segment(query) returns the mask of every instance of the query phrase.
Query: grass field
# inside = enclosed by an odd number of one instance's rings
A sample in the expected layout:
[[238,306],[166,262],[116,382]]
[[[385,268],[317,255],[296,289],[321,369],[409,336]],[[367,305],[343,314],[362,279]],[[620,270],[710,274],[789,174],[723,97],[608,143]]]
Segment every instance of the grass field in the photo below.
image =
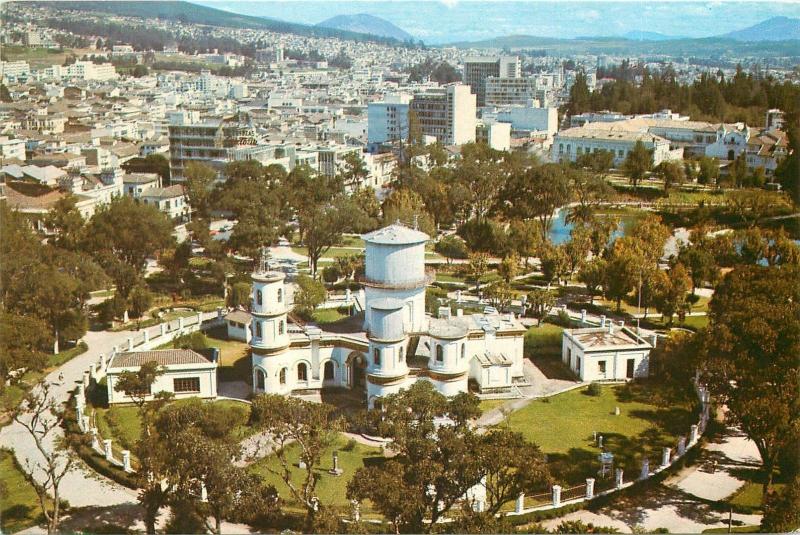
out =
[[348,318],[347,308],[341,307],[334,309],[333,308],[319,309],[315,310],[312,315],[312,320],[319,324],[330,324]]
[[[638,473],[644,454],[651,460],[651,466],[656,466],[663,446],[674,447],[678,436],[687,433],[694,418],[689,406],[660,407],[652,404],[650,392],[651,384],[630,384],[623,386],[603,386],[601,396],[589,396],[583,388],[535,401],[511,414],[504,424],[521,433],[529,440],[539,445],[549,456],[551,470],[558,480],[571,484],[578,483],[595,474],[599,468],[597,457],[601,450],[594,443],[594,431],[603,436],[605,448],[616,455],[615,466],[623,467],[628,477]],[[613,415],[617,405],[620,409],[620,416]]]
[[2,48],[2,59],[8,61],[26,61],[30,64],[31,68],[43,67],[56,64],[61,66],[69,54],[74,52],[79,57],[87,51],[64,49],[31,48],[15,45],[4,45]]
[[525,357],[530,358],[543,354],[561,354],[562,338],[563,327],[548,323],[544,323],[540,326],[534,326],[529,328],[524,336],[524,353]]
[[[346,497],[346,488],[348,483],[357,469],[371,462],[379,462],[383,457],[380,449],[364,445],[353,441],[348,446],[348,440],[344,435],[339,435],[331,446],[322,453],[320,467],[316,473],[318,479],[316,494],[324,505],[349,506],[349,501]],[[268,467],[279,471],[282,467],[276,456],[272,455],[261,460],[251,466],[252,471],[263,476],[266,482],[274,485],[282,498],[291,504],[293,500],[286,485],[281,478],[269,471]],[[297,484],[301,483],[305,471],[296,467],[300,450],[291,444],[287,448],[287,456],[293,465],[292,474],[292,481]],[[331,475],[328,471],[333,467],[332,458],[333,451],[338,451],[339,467],[345,471],[341,476]]]
[[7,533],[14,533],[37,524],[42,520],[41,511],[37,495],[33,487],[28,481],[14,459],[13,453],[7,450],[0,450],[0,479],[5,487],[5,492],[0,503],[0,529]]

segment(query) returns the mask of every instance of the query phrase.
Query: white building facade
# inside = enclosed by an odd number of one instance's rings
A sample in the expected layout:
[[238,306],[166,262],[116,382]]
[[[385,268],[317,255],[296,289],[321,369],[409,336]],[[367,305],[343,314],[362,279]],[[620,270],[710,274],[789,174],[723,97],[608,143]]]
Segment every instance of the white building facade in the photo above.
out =
[[613,321],[603,319],[603,325],[596,327],[564,330],[562,336],[562,361],[583,381],[609,381],[628,380],[647,377],[649,373],[649,355],[655,344],[655,335],[652,336],[650,342],[630,328],[614,325]]

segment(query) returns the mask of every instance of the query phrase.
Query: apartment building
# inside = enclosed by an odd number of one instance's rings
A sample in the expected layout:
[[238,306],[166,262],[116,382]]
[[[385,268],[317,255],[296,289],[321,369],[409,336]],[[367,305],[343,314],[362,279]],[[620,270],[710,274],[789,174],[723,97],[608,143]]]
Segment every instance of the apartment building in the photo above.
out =
[[368,103],[368,128],[367,139],[370,152],[377,146],[384,143],[389,143],[408,139],[408,114],[412,96],[405,94],[385,95],[384,100]]
[[447,145],[458,145],[475,141],[476,129],[476,95],[472,94],[468,85],[456,83],[439,88],[430,89],[415,95],[411,103],[411,109],[414,113],[423,135],[435,137],[438,142]]
[[521,78],[521,63],[518,56],[489,56],[485,57],[467,57],[464,62],[463,81],[471,88],[471,92],[476,95],[477,99],[476,106],[481,107],[486,105],[486,87],[487,79],[491,77],[508,79],[509,78]]
[[184,180],[184,171],[187,164],[193,161],[203,163],[221,171],[225,164],[232,161],[256,159],[260,161],[259,157],[272,149],[268,146],[258,146],[254,129],[245,114],[221,119],[209,119],[195,123],[196,115],[185,113],[172,114],[169,129],[170,157],[171,180],[180,182]]
[[528,105],[530,101],[538,100],[539,93],[535,79],[531,77],[517,77],[513,78],[493,77],[488,77],[485,82],[485,106],[491,106]]

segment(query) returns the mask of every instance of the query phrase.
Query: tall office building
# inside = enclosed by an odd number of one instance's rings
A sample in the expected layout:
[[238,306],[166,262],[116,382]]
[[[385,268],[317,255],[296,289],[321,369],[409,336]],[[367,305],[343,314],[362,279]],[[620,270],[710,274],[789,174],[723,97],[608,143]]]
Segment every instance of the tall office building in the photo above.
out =
[[486,81],[488,77],[505,78],[517,78],[521,77],[521,63],[518,56],[490,56],[488,57],[473,57],[465,59],[464,68],[464,83],[470,86],[472,93],[476,95],[478,107],[486,105]]
[[423,135],[435,137],[437,141],[447,145],[457,145],[475,141],[476,131],[476,96],[471,93],[469,86],[458,83],[453,83],[440,88],[431,89],[415,95],[411,103],[411,108],[419,125]]

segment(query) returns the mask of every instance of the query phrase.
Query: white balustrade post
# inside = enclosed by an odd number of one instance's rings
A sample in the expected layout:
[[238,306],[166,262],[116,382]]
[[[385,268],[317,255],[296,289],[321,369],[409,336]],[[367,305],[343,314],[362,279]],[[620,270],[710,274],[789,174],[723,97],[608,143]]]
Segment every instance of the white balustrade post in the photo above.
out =
[[595,478],[587,478],[586,481],[586,499],[589,500],[593,499],[594,495]]
[[219,306],[221,307],[217,307],[217,318],[218,320],[222,320],[224,318],[223,311],[223,307]]
[[586,325],[587,313],[586,309],[581,309],[581,321],[582,325]]
[[85,371],[83,375],[83,384],[84,388],[88,388],[90,384],[90,379],[91,379],[89,371]]
[[561,504],[561,492],[562,488],[558,485],[553,485],[552,490],[552,499],[553,507],[558,508]]
[[202,502],[207,502],[208,500],[207,491],[206,487],[204,483],[201,483],[201,498],[200,498]]
[[97,372],[96,365],[95,363],[91,363],[88,368],[89,374],[91,379],[93,379],[97,380],[98,376]]
[[103,372],[105,371],[107,362],[105,354],[100,353],[100,357],[99,362],[100,371]]
[[524,501],[525,495],[524,493],[520,493],[520,495],[516,498],[515,507],[515,512],[519,514],[521,514],[524,509]]
[[130,451],[128,450],[124,450],[121,452],[122,456],[123,468],[125,472],[130,472],[132,471],[130,459]]
[[640,479],[647,479],[649,476],[649,459],[646,458],[642,460],[642,464],[640,476]]
[[671,454],[671,448],[665,446],[662,450],[662,455],[661,466],[664,467],[669,466],[670,462]]
[[134,346],[133,341],[133,337],[128,337],[127,340],[127,349],[128,351],[132,351]]
[[85,415],[83,417],[82,431],[85,433],[89,431],[90,421],[90,420],[89,416]]
[[107,461],[111,461],[113,459],[112,440],[113,439],[103,439],[104,445],[105,457]]
[[143,332],[143,344],[147,344],[149,341],[149,331],[146,329],[144,329]]
[[93,427],[92,427],[90,431],[90,432],[92,436],[92,448],[96,451],[99,447],[99,440],[97,434],[97,429]]
[[689,443],[692,444],[696,443],[698,439],[698,426],[696,425],[691,425],[690,430],[689,439]]
[[615,485],[618,490],[622,487],[624,481],[623,477],[624,473],[623,474],[623,469],[619,468],[617,468],[615,472]]

